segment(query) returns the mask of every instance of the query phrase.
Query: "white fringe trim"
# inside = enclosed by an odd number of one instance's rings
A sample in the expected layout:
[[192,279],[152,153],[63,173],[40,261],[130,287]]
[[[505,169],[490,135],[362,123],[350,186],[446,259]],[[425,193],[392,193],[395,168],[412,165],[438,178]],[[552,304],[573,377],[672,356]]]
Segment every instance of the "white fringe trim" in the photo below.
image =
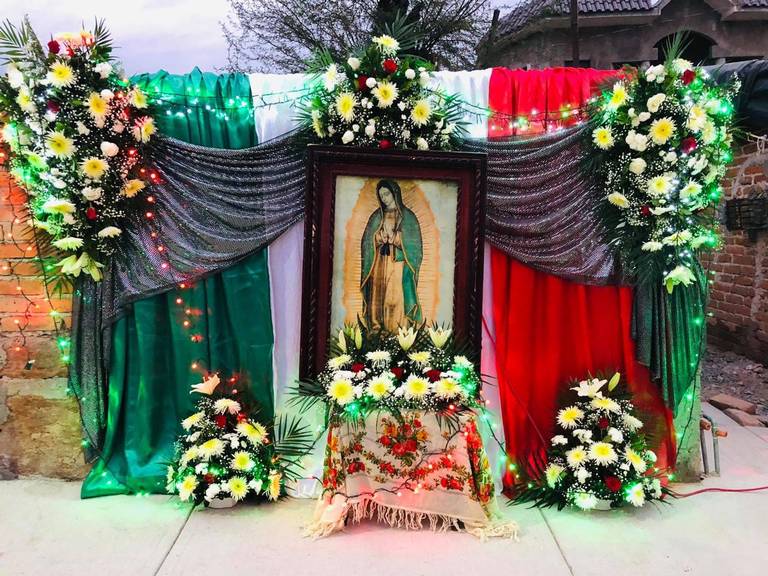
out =
[[365,498],[352,503],[343,503],[337,500],[331,503],[320,501],[313,520],[304,530],[304,535],[316,539],[325,537],[344,530],[346,519],[358,525],[361,521],[374,519],[391,527],[409,530],[423,530],[425,519],[429,524],[429,529],[434,532],[445,532],[449,530],[463,531],[485,541],[491,538],[505,538],[519,541],[519,527],[514,521],[505,522],[497,521],[478,522],[464,521],[458,518],[446,515],[408,510],[377,502],[370,498]]

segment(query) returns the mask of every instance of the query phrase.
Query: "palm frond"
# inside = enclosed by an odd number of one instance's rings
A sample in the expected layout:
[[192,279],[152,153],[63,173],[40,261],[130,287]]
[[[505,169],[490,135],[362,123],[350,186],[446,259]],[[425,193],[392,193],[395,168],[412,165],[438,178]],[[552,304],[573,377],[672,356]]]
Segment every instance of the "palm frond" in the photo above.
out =
[[313,445],[314,437],[308,426],[303,421],[299,416],[281,414],[276,417],[274,424],[274,447],[277,453],[281,456],[294,458],[306,455],[311,449]]
[[686,48],[689,46],[691,41],[690,36],[686,31],[679,31],[665,41],[663,45],[663,50],[665,54],[665,63],[668,64],[674,60],[681,57]]
[[423,35],[418,31],[418,20],[410,20],[407,13],[398,11],[394,19],[390,22],[385,23],[381,31],[397,40],[400,46],[401,53],[415,48]]
[[31,40],[28,34],[28,29],[23,24],[17,27],[7,19],[0,24],[0,54],[3,58],[4,63],[23,60],[27,57],[27,48]]
[[110,32],[106,25],[105,20],[96,18],[94,22],[93,32],[94,40],[93,50],[105,59],[109,59],[113,48],[113,40]]

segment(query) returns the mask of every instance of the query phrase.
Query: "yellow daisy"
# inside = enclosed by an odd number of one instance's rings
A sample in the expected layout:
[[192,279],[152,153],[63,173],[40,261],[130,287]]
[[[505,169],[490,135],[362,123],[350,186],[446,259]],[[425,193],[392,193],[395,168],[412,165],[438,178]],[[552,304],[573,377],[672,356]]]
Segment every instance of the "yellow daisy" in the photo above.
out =
[[325,130],[322,123],[321,114],[320,110],[312,110],[312,126],[317,136],[322,138],[325,137]]
[[234,454],[232,458],[231,465],[233,469],[243,471],[247,471],[251,469],[254,464],[249,453],[244,451],[239,451]]
[[154,121],[151,117],[143,117],[136,122],[132,129],[132,133],[136,141],[147,143],[156,131],[156,127]]
[[198,458],[199,456],[199,451],[197,446],[193,445],[185,451],[182,455],[180,459],[180,463],[181,467],[186,466],[189,462]]
[[608,106],[613,109],[617,109],[625,104],[627,100],[627,93],[625,85],[621,81],[614,84]]
[[624,454],[626,459],[633,467],[637,473],[642,474],[647,470],[647,465],[644,459],[636,452],[629,447],[627,447]]
[[672,188],[672,183],[670,178],[666,176],[657,176],[652,178],[648,182],[647,188],[649,195],[656,197],[662,197],[668,194]]
[[382,52],[389,55],[395,55],[399,49],[399,43],[396,39],[391,36],[387,35],[381,35],[372,39],[375,44],[377,44]]
[[459,384],[454,379],[448,378],[441,378],[435,385],[435,394],[439,397],[445,399],[450,399],[460,394],[462,390]]
[[242,500],[247,494],[248,492],[248,487],[246,479],[242,477],[237,476],[232,478],[228,481],[229,492],[235,502]]
[[619,192],[614,192],[609,194],[607,198],[610,203],[620,208],[625,208],[629,207],[630,203],[628,199],[624,195]]
[[36,109],[31,93],[25,89],[21,89],[19,93],[16,98],[16,102],[23,112],[34,112]]
[[207,441],[198,446],[198,452],[203,459],[207,461],[213,456],[218,456],[223,453],[225,446],[222,440],[215,438]]
[[348,354],[342,354],[330,359],[327,364],[328,368],[332,370],[338,370],[346,366],[352,361],[352,357]]
[[706,110],[702,107],[698,105],[693,105],[689,111],[686,127],[694,132],[698,132],[702,130],[708,121]]
[[190,430],[194,426],[200,422],[203,418],[205,414],[201,411],[193,414],[182,421],[181,423],[184,430]]
[[676,127],[674,121],[668,117],[664,117],[654,121],[651,125],[649,134],[653,142],[658,145],[663,145],[674,135]]
[[236,428],[238,432],[249,440],[252,444],[257,445],[265,442],[267,438],[267,429],[261,424],[244,421],[239,423]]
[[89,112],[94,119],[104,118],[108,111],[108,102],[99,93],[93,92],[88,97],[86,102]]
[[367,391],[368,395],[377,400],[379,400],[391,391],[392,387],[392,383],[390,379],[384,376],[379,376],[372,379],[367,386]]
[[54,156],[61,158],[66,158],[71,156],[75,151],[74,142],[60,131],[54,131],[47,136],[46,141],[48,148]]
[[335,102],[335,108],[340,117],[347,122],[351,122],[354,118],[355,114],[355,108],[357,104],[356,100],[353,94],[349,92],[345,92],[338,95]]
[[178,486],[179,496],[182,501],[187,501],[190,497],[198,485],[197,478],[193,475],[188,475],[182,480]]
[[46,77],[51,85],[57,88],[63,88],[72,84],[75,79],[75,74],[71,67],[66,63],[57,61],[52,64]]
[[584,415],[582,410],[575,406],[570,406],[559,411],[557,417],[558,424],[565,429],[571,429],[576,427],[579,421]]
[[327,391],[327,395],[334,399],[339,405],[346,405],[354,400],[354,390],[352,382],[348,379],[344,378],[339,378],[332,381]]
[[614,138],[610,127],[599,127],[594,130],[592,135],[594,144],[601,149],[606,150],[610,149],[614,144]]
[[99,180],[105,173],[109,167],[106,161],[97,157],[89,157],[81,162],[80,167],[81,172],[88,178],[92,180]]
[[430,384],[428,380],[424,378],[414,375],[410,375],[404,384],[404,394],[406,399],[419,399],[424,397],[429,392]]
[[610,398],[600,397],[595,397],[591,402],[591,404],[595,409],[608,411],[609,412],[620,412],[620,408],[619,404]]
[[411,112],[411,118],[415,125],[420,126],[427,124],[432,114],[432,108],[427,100],[422,99],[416,102]]
[[138,87],[134,87],[131,91],[130,96],[130,102],[134,107],[138,109],[142,109],[147,107],[147,98],[145,94]]
[[606,442],[596,442],[590,446],[589,457],[597,463],[601,465],[609,464],[617,460],[617,455],[612,445]]
[[583,447],[579,446],[565,452],[568,465],[572,468],[577,468],[583,464],[586,460],[588,456],[586,451]]
[[564,469],[562,466],[555,464],[550,464],[545,471],[546,480],[548,485],[552,488],[554,488],[564,471]]
[[414,352],[409,354],[409,359],[418,364],[423,365],[429,362],[431,358],[431,355],[429,351],[420,351]]
[[145,188],[145,184],[142,180],[138,179],[131,179],[126,182],[121,192],[122,195],[128,198],[134,197],[139,192]]
[[379,108],[387,108],[392,105],[398,95],[398,89],[396,85],[388,81],[382,81],[377,84],[376,88],[374,88],[372,92],[377,100],[377,104]]

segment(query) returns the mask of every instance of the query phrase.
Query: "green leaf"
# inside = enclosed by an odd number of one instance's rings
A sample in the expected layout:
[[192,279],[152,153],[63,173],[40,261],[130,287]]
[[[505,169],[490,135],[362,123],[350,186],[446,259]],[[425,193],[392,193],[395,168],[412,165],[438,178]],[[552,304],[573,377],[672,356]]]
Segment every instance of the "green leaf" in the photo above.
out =
[[620,381],[621,376],[619,372],[616,372],[612,377],[608,383],[608,391],[612,391],[616,388]]

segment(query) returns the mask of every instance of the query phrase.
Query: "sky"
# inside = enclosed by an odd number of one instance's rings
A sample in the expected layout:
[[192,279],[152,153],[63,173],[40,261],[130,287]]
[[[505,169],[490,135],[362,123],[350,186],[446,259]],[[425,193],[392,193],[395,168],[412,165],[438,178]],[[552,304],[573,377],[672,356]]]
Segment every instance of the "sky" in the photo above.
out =
[[[104,18],[116,44],[115,56],[121,61],[129,75],[163,69],[172,73],[187,73],[196,66],[205,71],[216,71],[226,66],[226,46],[221,29],[221,22],[226,19],[230,4],[226,0],[0,0],[0,15],[14,23],[19,23],[25,14],[29,15],[33,27],[42,40],[47,40],[54,33],[79,30],[83,22],[90,28],[95,17]],[[519,0],[494,0],[493,5],[514,4]]]

